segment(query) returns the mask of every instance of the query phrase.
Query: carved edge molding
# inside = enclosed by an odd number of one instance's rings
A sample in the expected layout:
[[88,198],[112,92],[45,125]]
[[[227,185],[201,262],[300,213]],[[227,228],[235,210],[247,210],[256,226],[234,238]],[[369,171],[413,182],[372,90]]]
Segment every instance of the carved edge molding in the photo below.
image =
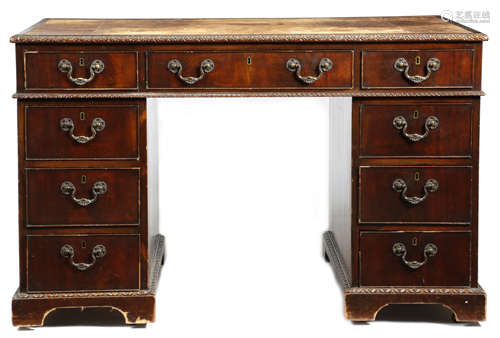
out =
[[339,252],[338,247],[333,232],[327,230],[323,235],[325,250],[330,260],[330,264],[338,278],[341,280],[345,295],[354,295],[358,294],[365,295],[445,295],[477,295],[486,296],[485,292],[479,285],[477,288],[463,287],[448,288],[436,287],[352,287],[350,282],[349,275]]
[[163,256],[165,252],[164,236],[157,234],[154,239],[154,249],[151,261],[152,266],[150,270],[150,282],[149,289],[145,290],[124,291],[80,292],[62,292],[40,293],[28,293],[20,292],[19,288],[14,295],[13,300],[20,300],[43,299],[64,298],[90,298],[113,297],[134,297],[155,296],[161,271],[162,266],[161,264]]
[[213,92],[207,91],[187,92],[123,92],[119,93],[115,92],[103,93],[90,92],[86,93],[15,93],[12,97],[16,99],[87,99],[128,98],[150,98],[173,97],[438,97],[461,96],[483,96],[486,94],[482,91],[417,91],[383,92],[349,91],[340,92],[336,91],[294,91],[272,92],[256,91],[234,92]]
[[344,292],[351,287],[351,280],[350,275],[342,258],[339,251],[334,235],[332,231],[326,231],[323,235],[324,245],[324,249],[329,259],[329,263],[338,279],[339,279],[342,285]]
[[488,41],[488,35],[479,33],[421,33],[403,34],[399,33],[383,34],[290,34],[239,34],[217,35],[80,35],[76,36],[64,35],[31,35],[21,34],[15,35],[10,38],[10,42],[15,43],[106,43],[110,44],[117,43],[198,43],[261,42],[271,42],[275,43],[282,42],[365,42],[373,41],[380,42],[389,41],[387,42],[399,41]]

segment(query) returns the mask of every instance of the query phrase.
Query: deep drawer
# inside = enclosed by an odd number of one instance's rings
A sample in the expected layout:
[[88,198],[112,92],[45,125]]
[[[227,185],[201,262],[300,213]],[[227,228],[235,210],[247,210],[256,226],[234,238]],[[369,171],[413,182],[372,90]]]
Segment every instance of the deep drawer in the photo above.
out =
[[412,224],[425,223],[448,224],[467,224],[471,223],[472,205],[472,167],[359,167],[359,223],[385,223]]
[[469,232],[360,232],[360,286],[470,286],[470,259],[471,241]]
[[64,105],[60,104],[50,105],[29,105],[25,107],[25,153],[26,159],[61,159],[65,160],[76,159],[139,159],[139,105],[92,105],[83,103],[78,105]]
[[472,142],[472,119],[473,107],[472,103],[446,103],[390,104],[382,103],[364,104],[360,105],[360,157],[417,157],[421,156],[446,157],[468,157],[472,156],[471,146]]
[[[325,49],[325,51],[295,52],[276,51],[268,52],[243,51],[239,52],[177,52],[151,51],[147,57],[147,87],[152,89],[159,88],[298,88],[318,87],[339,88],[352,88],[353,83],[353,50],[334,51]],[[305,77],[310,76],[315,77],[320,76],[317,80],[311,78],[300,80],[296,68],[300,62],[300,75]],[[179,66],[181,66],[181,76],[199,78],[191,80],[187,79],[182,80],[179,75]],[[322,59],[328,59],[332,63],[322,63]],[[298,63],[289,61],[294,58]]]
[[441,50],[398,50],[376,51],[366,50],[362,52],[362,88],[368,89],[375,88],[472,88],[474,81],[474,49],[457,49]]
[[140,187],[140,168],[130,169],[26,169],[26,221],[27,227],[56,226],[76,226],[80,225],[93,226],[107,226],[120,225],[135,226],[139,225]]
[[24,88],[28,90],[54,90],[61,89],[84,90],[138,89],[138,53],[134,51],[114,52],[88,52],[76,51],[72,52],[62,51],[25,51],[24,56]]
[[53,236],[35,236],[31,235],[26,237],[28,254],[27,265],[27,288],[29,292],[50,291],[108,290],[119,290],[140,289],[140,271],[139,266],[140,244],[139,235],[99,235]]

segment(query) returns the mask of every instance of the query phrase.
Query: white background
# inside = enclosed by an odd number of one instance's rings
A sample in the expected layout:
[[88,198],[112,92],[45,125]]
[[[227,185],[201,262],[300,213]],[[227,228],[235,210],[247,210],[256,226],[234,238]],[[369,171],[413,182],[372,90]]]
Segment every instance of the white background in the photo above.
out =
[[[0,329],[5,336],[89,337],[99,335],[186,337],[288,337],[379,336],[432,337],[444,334],[490,336],[499,328],[499,295],[498,264],[500,235],[498,220],[498,136],[500,125],[498,97],[499,70],[499,33],[498,2],[492,1],[341,1],[188,1],[94,1],[11,1],[2,3],[1,31],[0,96],[2,112],[0,184],[1,226],[0,259],[3,276],[0,280]],[[344,319],[342,295],[329,267],[321,258],[321,235],[328,223],[328,99],[168,99],[160,104],[161,231],[167,235],[168,256],[162,275],[157,301],[157,322],[143,329],[85,326],[81,327],[41,328],[27,332],[11,327],[10,299],[18,285],[16,101],[10,98],[15,89],[15,70],[14,47],[7,39],[45,17],[137,18],[178,17],[293,17],[415,15],[440,14],[442,10],[463,11],[468,10],[491,11],[491,24],[470,25],[488,34],[491,40],[484,45],[483,66],[483,88],[488,94],[481,102],[480,220],[479,280],[488,293],[488,321],[473,327],[443,322],[444,317],[414,308],[415,316],[431,321],[408,321],[404,311],[368,325],[355,325]]]

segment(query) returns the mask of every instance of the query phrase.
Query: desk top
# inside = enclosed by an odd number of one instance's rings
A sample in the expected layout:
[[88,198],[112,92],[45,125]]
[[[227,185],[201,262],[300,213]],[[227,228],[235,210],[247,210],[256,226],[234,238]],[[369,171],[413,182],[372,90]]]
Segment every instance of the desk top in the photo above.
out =
[[404,17],[312,18],[287,18],[265,19],[254,18],[240,19],[45,19],[21,33],[12,37],[10,42],[21,43],[170,43],[209,42],[213,43],[242,42],[326,42],[415,41],[483,41],[488,39],[486,35],[454,22],[448,22],[437,16],[409,16]]

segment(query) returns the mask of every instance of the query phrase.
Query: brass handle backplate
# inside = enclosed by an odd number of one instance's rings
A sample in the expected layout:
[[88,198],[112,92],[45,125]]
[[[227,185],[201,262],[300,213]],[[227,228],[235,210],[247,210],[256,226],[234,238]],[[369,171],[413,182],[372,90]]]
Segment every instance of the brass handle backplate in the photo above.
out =
[[60,255],[65,258],[69,259],[70,263],[79,271],[84,271],[92,267],[96,262],[97,258],[101,258],[105,256],[107,252],[104,245],[96,245],[92,250],[91,255],[92,261],[89,263],[82,263],[84,262],[76,263],[74,261],[74,256],[75,252],[73,246],[66,244],[61,247],[60,251]]
[[205,74],[213,71],[215,67],[214,62],[210,59],[206,59],[201,62],[200,67],[200,75],[197,77],[186,77],[182,75],[182,71],[183,67],[180,61],[176,59],[173,59],[168,62],[167,66],[168,70],[174,74],[176,74],[179,79],[187,84],[194,84],[203,78],[204,78]]
[[439,250],[435,244],[431,243],[426,244],[424,248],[424,260],[420,262],[418,261],[410,261],[406,260],[407,251],[406,246],[402,243],[398,242],[393,245],[392,250],[394,255],[400,257],[403,264],[412,269],[415,270],[419,268],[428,262],[429,257],[435,256]]
[[85,198],[78,198],[75,196],[76,192],[76,189],[73,183],[69,181],[64,181],[60,187],[61,192],[65,195],[69,195],[72,199],[77,205],[85,207],[93,203],[97,200],[98,196],[103,194],[107,192],[107,184],[103,181],[99,181],[95,183],[92,188],[93,197],[91,199]]
[[411,141],[416,142],[421,140],[428,136],[431,130],[436,130],[439,126],[439,119],[434,116],[429,116],[425,121],[424,128],[425,126],[425,133],[423,134],[414,133],[410,134],[407,132],[408,124],[406,120],[403,116],[398,116],[393,119],[393,127],[401,131],[402,136]]
[[333,68],[333,63],[331,59],[327,58],[322,58],[318,66],[318,76],[305,76],[301,75],[302,64],[298,59],[294,58],[289,58],[286,64],[286,68],[290,71],[295,73],[296,77],[306,84],[311,84],[315,82],[320,79],[323,73],[327,72]]
[[67,73],[67,78],[72,82],[79,86],[85,85],[90,82],[94,79],[95,75],[103,72],[105,67],[104,62],[98,59],[94,60],[91,64],[89,70],[90,70],[90,74],[89,78],[83,78],[79,77],[75,78],[72,76],[73,68],[72,63],[66,59],[61,59],[58,64],[58,70],[63,73]]
[[427,72],[425,76],[417,75],[409,75],[409,65],[408,61],[404,58],[398,58],[394,64],[394,69],[398,71],[403,73],[404,77],[411,82],[417,84],[422,82],[428,79],[432,73],[437,71],[440,67],[440,60],[437,58],[430,58],[427,62],[426,66]]
[[424,195],[421,197],[415,196],[409,197],[406,195],[407,189],[407,184],[402,178],[398,178],[393,181],[392,186],[393,190],[400,193],[402,199],[411,205],[416,205],[424,201],[428,197],[429,193],[435,192],[439,189],[439,184],[437,180],[433,179],[429,179],[425,182],[424,187]]
[[74,132],[75,126],[73,120],[70,118],[62,118],[60,121],[60,129],[66,132],[69,132],[70,136],[77,142],[81,144],[84,144],[92,140],[96,137],[96,134],[104,129],[106,124],[102,118],[98,117],[94,118],[91,124],[91,136],[75,136],[73,132]]

